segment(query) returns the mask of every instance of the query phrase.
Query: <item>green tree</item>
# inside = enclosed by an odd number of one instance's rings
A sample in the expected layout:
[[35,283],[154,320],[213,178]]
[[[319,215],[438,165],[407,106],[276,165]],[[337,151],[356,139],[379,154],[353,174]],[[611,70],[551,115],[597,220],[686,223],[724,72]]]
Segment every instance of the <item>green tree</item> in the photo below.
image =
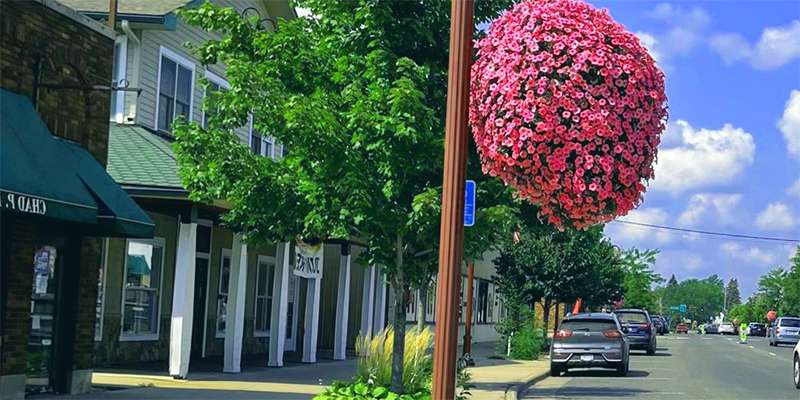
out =
[[673,321],[684,317],[690,319],[700,321],[706,321],[712,317],[717,315],[721,312],[723,307],[724,287],[723,281],[717,275],[712,275],[704,279],[689,279],[679,282],[675,285],[666,287],[663,292],[662,301],[665,307],[676,307],[684,303],[687,307],[687,311],[684,315],[676,311],[670,310],[670,315]]
[[658,250],[640,250],[636,248],[632,248],[622,252],[621,261],[624,273],[623,288],[624,286],[624,301],[625,307],[640,308],[650,310],[654,310],[658,309],[657,298],[653,290],[653,286],[659,283],[663,282],[663,278],[652,270],[659,252]]
[[781,315],[785,315],[800,316],[800,245],[795,250],[795,255],[790,259],[791,265],[785,277],[784,284],[784,297],[780,309]]
[[758,293],[762,295],[762,302],[767,306],[768,310],[777,310],[780,314],[780,308],[784,301],[784,294],[787,272],[781,267],[776,267],[760,277],[758,285],[759,285]]
[[735,278],[731,278],[728,283],[725,289],[725,298],[726,302],[725,307],[726,309],[730,309],[735,306],[741,304],[741,297],[739,289],[738,280]]
[[[436,237],[442,164],[449,30],[449,4],[367,0],[342,1],[306,0],[296,4],[309,9],[317,17],[278,22],[278,30],[264,29],[255,17],[244,19],[233,10],[207,4],[180,12],[188,23],[220,35],[194,49],[204,64],[225,64],[230,89],[210,95],[204,107],[212,110],[207,129],[196,123],[176,123],[174,130],[177,140],[175,148],[183,182],[194,201],[226,200],[231,206],[223,221],[233,229],[243,233],[248,241],[276,242],[298,237],[319,239],[359,237],[367,241],[369,262],[383,267],[395,294],[394,314],[390,319],[395,331],[391,390],[402,393],[405,293],[412,283],[429,276],[435,263],[418,255],[429,249],[432,238]],[[246,124],[251,114],[254,129],[274,137],[288,149],[288,154],[279,161],[254,156],[231,134],[234,128]],[[508,0],[478,1],[475,8],[476,23],[490,20],[507,6]]]

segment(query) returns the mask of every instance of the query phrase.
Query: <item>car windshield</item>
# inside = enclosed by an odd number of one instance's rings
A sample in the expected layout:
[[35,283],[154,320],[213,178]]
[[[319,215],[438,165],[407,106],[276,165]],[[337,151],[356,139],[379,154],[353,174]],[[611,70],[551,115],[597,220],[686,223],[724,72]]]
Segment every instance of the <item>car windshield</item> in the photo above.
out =
[[596,320],[575,320],[565,321],[561,324],[560,329],[573,331],[574,332],[602,332],[608,330],[616,330],[617,328],[616,324],[613,321],[602,319]]
[[781,319],[780,324],[781,327],[800,327],[800,319],[794,319],[796,318],[787,319],[789,318],[785,319]]
[[620,312],[615,314],[621,323],[648,323],[646,314],[641,313],[637,312]]

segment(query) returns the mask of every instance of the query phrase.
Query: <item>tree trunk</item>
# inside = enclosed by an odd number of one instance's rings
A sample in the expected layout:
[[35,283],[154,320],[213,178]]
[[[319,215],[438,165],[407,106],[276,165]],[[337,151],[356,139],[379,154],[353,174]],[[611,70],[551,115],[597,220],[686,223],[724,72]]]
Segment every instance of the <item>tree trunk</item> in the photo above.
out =
[[395,311],[392,323],[394,332],[392,362],[392,373],[390,390],[401,395],[404,391],[403,382],[403,369],[405,333],[406,286],[404,281],[403,266],[403,259],[402,238],[399,233],[396,238],[396,250],[397,254],[395,279],[393,280],[394,302],[394,307]]
[[553,330],[554,336],[558,329],[559,319],[559,302],[556,302],[555,307],[555,311],[554,316],[555,318]]
[[551,304],[551,300],[547,299],[545,299],[542,304],[543,304],[543,331],[545,335],[546,335],[549,328],[550,308]]
[[426,307],[429,282],[420,286],[419,291],[419,297],[417,305],[417,328],[420,333],[425,327],[426,323]]

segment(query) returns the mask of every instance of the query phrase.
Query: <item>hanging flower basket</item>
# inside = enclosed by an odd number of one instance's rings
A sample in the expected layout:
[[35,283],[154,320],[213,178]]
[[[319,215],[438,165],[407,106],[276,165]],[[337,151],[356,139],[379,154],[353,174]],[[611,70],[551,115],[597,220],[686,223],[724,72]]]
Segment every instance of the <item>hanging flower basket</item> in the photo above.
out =
[[492,23],[488,35],[477,43],[477,59],[472,68],[469,118],[484,172],[499,177],[518,191],[519,195],[540,207],[541,217],[557,227],[568,225],[580,228],[609,221],[628,212],[640,203],[647,181],[654,178],[653,167],[661,132],[665,129],[667,110],[663,74],[637,38],[612,19],[605,10],[598,10],[580,0],[531,0],[516,5]]

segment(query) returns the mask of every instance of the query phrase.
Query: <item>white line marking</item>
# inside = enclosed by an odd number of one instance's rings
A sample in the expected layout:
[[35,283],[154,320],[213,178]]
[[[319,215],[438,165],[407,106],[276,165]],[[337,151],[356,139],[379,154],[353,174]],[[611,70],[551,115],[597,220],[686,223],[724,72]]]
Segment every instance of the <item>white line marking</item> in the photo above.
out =
[[776,354],[772,352],[767,353],[771,356],[776,356]]
[[751,345],[747,346],[752,349],[755,347]]

